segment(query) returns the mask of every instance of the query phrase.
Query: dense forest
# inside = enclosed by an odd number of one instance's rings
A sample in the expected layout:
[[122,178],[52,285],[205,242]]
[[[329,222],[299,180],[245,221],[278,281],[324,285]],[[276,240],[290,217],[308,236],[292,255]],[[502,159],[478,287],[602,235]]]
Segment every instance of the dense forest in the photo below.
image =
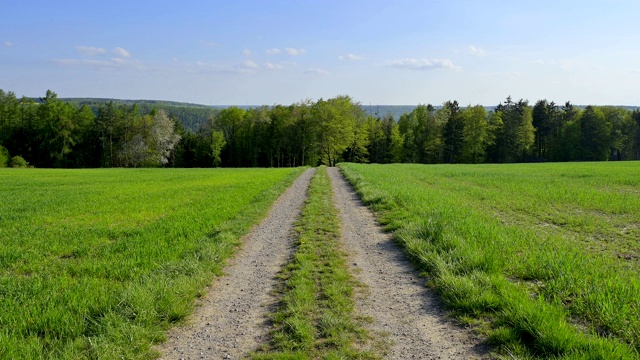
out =
[[305,101],[287,106],[281,105],[248,108],[232,107],[221,109],[164,102],[139,104],[85,99],[63,101],[51,90],[42,99],[18,98],[14,93],[0,90],[0,166],[71,167],[213,167],[276,167],[325,164],[332,165],[340,161],[384,163],[399,162],[426,163],[496,163],[562,161],[640,160],[640,111],[611,106],[588,106],[580,109],[568,102],[561,106],[546,100],[539,100],[532,107],[527,100],[514,101],[509,97],[491,110],[479,105],[462,107],[455,101],[449,101],[440,106],[420,105],[396,118],[390,114],[368,113],[348,96],[338,96],[327,100]]

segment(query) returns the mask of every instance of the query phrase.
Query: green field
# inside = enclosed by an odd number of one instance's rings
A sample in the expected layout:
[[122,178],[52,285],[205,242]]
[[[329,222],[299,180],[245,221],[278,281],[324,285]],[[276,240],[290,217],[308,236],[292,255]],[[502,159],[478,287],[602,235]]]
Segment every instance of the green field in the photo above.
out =
[[640,162],[620,162],[616,163],[579,163],[488,165],[370,165],[342,164],[342,170],[366,203],[376,211],[380,219],[426,273],[430,285],[440,293],[443,300],[461,321],[475,325],[503,355],[545,358],[638,358],[640,349]]
[[72,170],[0,169],[0,359],[73,358],[153,358],[152,344],[165,338],[164,331],[191,311],[193,302],[234,251],[240,236],[262,217],[273,201],[300,173],[302,169],[216,169]]

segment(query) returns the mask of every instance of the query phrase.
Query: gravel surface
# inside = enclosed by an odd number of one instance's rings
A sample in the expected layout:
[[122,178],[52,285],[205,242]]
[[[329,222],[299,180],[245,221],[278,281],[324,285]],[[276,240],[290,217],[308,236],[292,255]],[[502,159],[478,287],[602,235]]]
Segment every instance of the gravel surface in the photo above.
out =
[[424,285],[425,280],[419,276],[400,248],[394,243],[389,234],[385,234],[377,223],[373,215],[342,176],[337,168],[329,168],[336,206],[339,210],[342,223],[342,238],[344,249],[350,256],[350,261],[355,277],[368,287],[367,294],[356,299],[356,308],[360,314],[371,318],[370,330],[375,333],[388,335],[387,341],[392,342],[386,358],[393,359],[466,359],[481,358],[486,355],[486,350],[469,330],[456,325],[447,319],[446,314],[434,293]]
[[199,303],[199,307],[188,321],[188,325],[170,330],[167,341],[159,347],[163,359],[238,359],[267,342],[269,327],[267,313],[277,300],[271,293],[276,283],[275,277],[292,253],[294,240],[293,225],[301,210],[309,183],[316,169],[309,169],[300,176],[288,190],[275,202],[268,215],[244,238],[242,247],[225,269],[225,275],[215,280],[206,294]]

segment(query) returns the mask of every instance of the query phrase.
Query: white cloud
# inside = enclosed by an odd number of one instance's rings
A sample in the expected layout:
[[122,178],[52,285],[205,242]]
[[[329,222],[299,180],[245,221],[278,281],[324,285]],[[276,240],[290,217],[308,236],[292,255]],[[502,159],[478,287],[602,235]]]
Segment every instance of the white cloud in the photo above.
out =
[[120,47],[116,47],[113,51],[115,54],[123,58],[127,58],[131,57],[131,56],[130,52],[125,49]]
[[256,69],[260,66],[254,62],[250,60],[247,60],[242,63],[244,67],[248,68],[249,69]]
[[6,47],[12,47],[13,45],[14,44],[10,41],[6,41],[2,44]]
[[454,65],[452,61],[448,59],[423,59],[408,58],[396,60],[388,61],[383,65],[390,67],[413,70],[428,70],[445,68],[450,69],[460,69],[458,66]]
[[290,55],[292,56],[296,56],[301,55],[306,53],[306,49],[302,48],[298,49],[294,48],[285,48],[285,52]]
[[305,73],[310,74],[324,75],[328,75],[330,73],[327,70],[319,68],[308,68],[305,72]]
[[130,59],[126,59],[114,57],[115,58],[97,60],[99,59],[53,59],[52,62],[58,65],[65,66],[78,66],[83,67],[106,68],[133,68],[141,70],[147,69],[145,65],[138,60]]
[[338,56],[339,61],[340,60],[347,61],[355,61],[364,60],[364,57],[359,55],[353,54],[348,54],[346,55],[342,55]]
[[468,53],[472,55],[481,56],[485,55],[486,53],[486,51],[484,49],[471,45],[467,48]]
[[250,56],[252,54],[251,50],[247,49],[244,49],[243,51],[243,55],[248,56]]
[[267,55],[276,55],[281,53],[281,50],[277,48],[273,48],[265,51]]
[[76,50],[83,55],[90,56],[100,55],[105,54],[108,52],[105,48],[96,47],[88,46],[76,46]]
[[283,65],[279,64],[275,64],[270,62],[266,62],[264,66],[265,66],[265,68],[273,70],[282,69],[283,67]]

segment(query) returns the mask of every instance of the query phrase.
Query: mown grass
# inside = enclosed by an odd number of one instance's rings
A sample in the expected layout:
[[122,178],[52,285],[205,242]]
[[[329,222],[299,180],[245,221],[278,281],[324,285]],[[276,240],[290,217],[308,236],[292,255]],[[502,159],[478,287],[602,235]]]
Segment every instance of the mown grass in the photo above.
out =
[[302,169],[239,170],[215,169],[154,169],[134,170],[120,169],[78,170],[0,169],[0,336],[0,359],[113,359],[117,358],[146,359],[156,357],[151,345],[165,339],[164,331],[192,311],[193,302],[222,267],[239,243],[239,239],[266,211],[273,201],[300,173]]
[[638,227],[640,220],[640,162],[622,163],[604,163],[436,166],[410,165],[368,165],[342,164],[341,169],[366,203],[376,211],[380,219],[428,275],[430,284],[460,319],[476,324],[488,334],[488,338],[503,355],[539,358],[633,359],[640,356],[640,288],[638,255],[640,242]]
[[356,282],[349,272],[345,260],[347,255],[339,248],[340,226],[332,196],[330,181],[325,167],[320,167],[312,180],[308,193],[308,199],[297,223],[299,234],[296,252],[293,259],[282,272],[281,305],[273,316],[274,328],[271,344],[252,357],[256,359],[373,359],[377,358],[373,352],[365,349],[368,336],[361,319],[357,319],[354,313],[353,293]]

